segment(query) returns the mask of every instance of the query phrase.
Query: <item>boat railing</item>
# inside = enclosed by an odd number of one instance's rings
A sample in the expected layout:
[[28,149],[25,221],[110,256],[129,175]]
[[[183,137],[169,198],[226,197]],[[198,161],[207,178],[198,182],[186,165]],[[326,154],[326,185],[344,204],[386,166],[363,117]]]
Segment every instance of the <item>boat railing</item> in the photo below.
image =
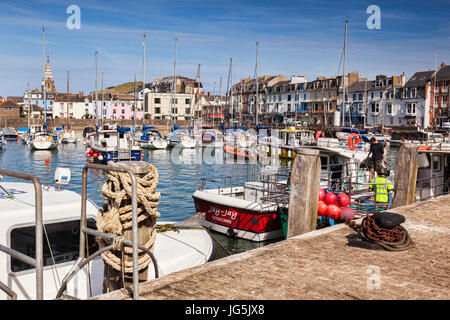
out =
[[138,249],[142,250],[149,254],[154,265],[155,277],[159,276],[157,263],[155,258],[151,251],[145,247],[138,245],[138,229],[137,206],[137,179],[134,171],[130,168],[122,166],[114,167],[106,165],[94,164],[88,164],[84,166],[82,173],[82,196],[81,203],[80,236],[79,257],[71,270],[63,280],[62,284],[56,298],[59,298],[65,290],[70,279],[88,262],[103,252],[113,248],[113,244],[105,247],[99,250],[89,257],[85,257],[86,247],[86,239],[85,234],[101,238],[112,243],[119,239],[117,236],[101,232],[87,227],[87,173],[89,169],[104,171],[114,171],[128,174],[131,178],[132,198],[131,196],[132,214],[132,240],[123,240],[124,245],[132,247],[132,263],[133,267],[132,278],[133,288],[132,286],[133,296],[133,300],[139,299],[139,282],[138,259]]
[[[0,169],[0,175],[16,178],[33,182],[35,193],[35,205],[34,203],[35,210],[35,257],[31,257],[9,247],[0,244],[0,250],[10,256],[34,267],[36,271],[36,300],[43,300],[43,269],[44,265],[43,250],[43,223],[42,200],[42,186],[39,180],[36,176],[28,174]],[[11,288],[0,282],[0,290],[2,290],[12,298],[10,299],[16,299],[17,295]],[[6,190],[2,188],[2,192],[6,192],[6,196],[10,197],[11,196]]]
[[450,192],[450,181],[446,181],[445,175],[435,175],[437,176],[432,176],[420,178],[416,179],[416,195],[415,197],[416,201],[422,201],[439,196],[447,194]]

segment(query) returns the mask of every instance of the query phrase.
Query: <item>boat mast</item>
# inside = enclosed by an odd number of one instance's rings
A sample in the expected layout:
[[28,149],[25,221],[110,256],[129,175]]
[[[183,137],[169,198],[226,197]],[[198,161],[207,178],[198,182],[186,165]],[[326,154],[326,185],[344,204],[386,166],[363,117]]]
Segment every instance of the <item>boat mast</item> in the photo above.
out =
[[[197,91],[196,95],[197,97],[195,105],[194,118],[194,127],[195,125],[195,120],[197,115],[198,118],[198,114],[200,99],[201,99],[200,90],[200,69],[201,65],[199,63],[198,67],[197,80]],[[197,123],[199,122],[197,117]]]
[[31,106],[30,101],[31,103],[30,89],[29,82],[27,85],[28,102],[28,133],[30,133],[30,119],[32,111],[31,110]]
[[103,84],[104,74],[102,71],[101,84],[101,109],[100,107],[101,115],[101,125],[103,128],[103,117],[104,111],[103,113],[104,99],[104,89]]
[[171,121],[174,126],[175,124],[175,122],[173,116],[173,106],[174,94],[176,83],[176,65],[177,47],[177,39],[175,39],[175,47],[174,60],[173,77],[171,93],[171,100],[170,104],[171,110]]
[[68,132],[69,126],[69,71],[67,71],[67,107],[66,124],[66,132]]
[[143,44],[143,103],[142,107],[143,111],[142,116],[142,125],[144,126],[145,111],[146,99],[145,91],[146,77],[146,35],[144,32],[143,37],[144,37]]
[[345,20],[345,35],[344,40],[343,59],[343,105],[342,114],[343,112],[342,119],[343,121],[342,126],[345,126],[345,118],[346,98],[346,83],[345,79],[346,65],[346,50],[347,36],[347,32],[348,20]]
[[258,41],[256,41],[256,56],[255,73],[256,91],[255,95],[256,99],[255,100],[255,127],[257,127],[258,123],[258,109],[259,105],[258,92],[258,54]]
[[98,102],[98,93],[97,76],[97,57],[98,53],[99,52],[95,51],[95,105],[94,114],[96,127],[98,123],[97,124]]
[[46,87],[45,68],[45,28],[46,27],[42,26],[43,36],[43,105],[45,113],[44,126],[44,130],[47,131],[47,115],[46,96]]
[[232,85],[232,57],[230,57],[229,75],[228,79],[227,92],[229,91],[230,97],[230,112],[231,110],[230,119],[230,124],[232,127],[234,120],[234,109],[233,102]]
[[222,76],[220,77],[219,88],[219,93],[218,93],[220,104],[220,114],[221,112],[220,121],[222,122],[224,121],[223,108],[223,102],[221,98],[221,94],[222,80]]
[[135,112],[137,103],[136,94],[136,75],[134,75],[134,97],[133,114],[133,131],[135,130],[136,118],[136,114]]

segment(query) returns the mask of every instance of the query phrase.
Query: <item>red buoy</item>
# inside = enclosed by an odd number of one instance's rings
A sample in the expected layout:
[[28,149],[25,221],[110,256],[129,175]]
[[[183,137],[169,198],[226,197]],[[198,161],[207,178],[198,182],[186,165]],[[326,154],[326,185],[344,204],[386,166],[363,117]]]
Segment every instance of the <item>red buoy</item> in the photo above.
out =
[[322,188],[320,188],[319,193],[319,201],[323,201],[325,199],[326,193],[324,189]]
[[326,214],[327,208],[328,210],[328,205],[323,201],[319,201],[318,204],[318,215],[321,216],[325,216]]
[[348,195],[344,193],[340,193],[337,197],[337,204],[342,208],[348,206],[350,202],[350,199]]
[[332,192],[328,192],[325,196],[325,202],[329,205],[335,204],[337,199],[336,195]]
[[333,220],[339,219],[342,209],[338,206],[334,204],[330,204],[332,205],[329,205],[327,210],[326,215],[330,218],[335,219]]

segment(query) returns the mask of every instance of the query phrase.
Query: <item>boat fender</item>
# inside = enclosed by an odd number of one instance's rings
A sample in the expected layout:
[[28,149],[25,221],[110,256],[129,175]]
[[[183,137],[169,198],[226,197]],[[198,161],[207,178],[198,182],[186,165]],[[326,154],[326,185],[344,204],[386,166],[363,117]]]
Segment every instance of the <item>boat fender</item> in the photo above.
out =
[[325,137],[325,133],[321,130],[318,130],[315,134],[315,141],[317,142],[319,138],[323,138]]
[[347,144],[350,150],[353,150],[357,148],[359,144],[360,140],[359,136],[355,133],[353,133],[349,135],[348,139]]

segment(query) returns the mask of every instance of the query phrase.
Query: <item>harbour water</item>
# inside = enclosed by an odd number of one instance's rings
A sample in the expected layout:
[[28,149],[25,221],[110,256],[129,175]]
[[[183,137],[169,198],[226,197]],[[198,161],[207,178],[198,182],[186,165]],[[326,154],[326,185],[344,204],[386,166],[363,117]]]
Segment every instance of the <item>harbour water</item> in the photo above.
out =
[[[198,155],[198,150],[184,150],[175,161],[170,149],[165,150],[145,150],[143,160],[153,164],[159,171],[159,182],[156,190],[161,193],[160,203],[158,208],[161,215],[159,220],[163,221],[182,222],[196,213],[192,195],[200,186],[202,179],[215,180],[207,182],[209,187],[215,188],[219,185],[223,186],[224,181],[245,181],[258,173],[259,167],[255,164],[241,164],[237,163],[209,164],[204,161],[193,161]],[[27,173],[37,176],[43,185],[54,185],[54,174],[57,167],[65,167],[71,169],[71,180],[69,185],[62,187],[81,194],[82,172],[83,167],[88,163],[88,159],[85,155],[85,146],[80,132],[78,132],[79,143],[61,144],[58,149],[50,151],[34,151],[20,142],[9,141],[5,150],[0,152],[0,165],[2,169]],[[101,189],[106,177],[105,173],[90,169],[88,173],[88,197],[100,207],[104,202],[102,196]],[[265,245],[274,241],[257,243],[242,239],[232,239],[220,234],[215,233],[214,237],[231,253],[237,253]],[[394,169],[396,156],[398,148],[387,149],[389,168]],[[279,166],[286,168],[291,166],[291,161],[281,161]],[[4,177],[5,181],[15,180],[12,178]]]

